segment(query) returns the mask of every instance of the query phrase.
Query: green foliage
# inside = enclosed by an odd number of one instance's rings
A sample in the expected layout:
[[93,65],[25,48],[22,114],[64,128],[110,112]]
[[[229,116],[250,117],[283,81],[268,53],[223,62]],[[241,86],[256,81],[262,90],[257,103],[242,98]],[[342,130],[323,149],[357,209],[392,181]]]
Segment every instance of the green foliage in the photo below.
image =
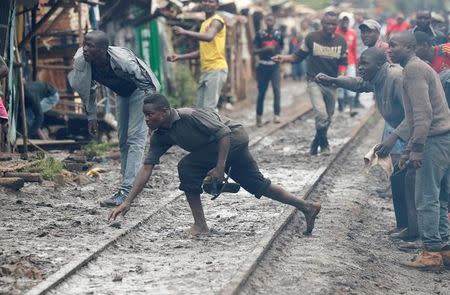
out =
[[100,156],[105,153],[111,150],[115,145],[114,143],[107,142],[103,143],[93,140],[88,144],[82,147],[82,152],[87,155],[94,156]]
[[197,89],[198,85],[191,72],[187,64],[181,63],[175,63],[174,66],[174,91],[167,96],[172,107],[177,108],[187,106],[191,106],[195,104],[195,100],[197,95]]
[[39,172],[45,180],[53,180],[55,176],[56,175],[62,172],[64,166],[62,162],[53,158],[54,157],[48,157],[44,159],[39,161],[28,169],[28,170],[39,171]]
[[330,5],[331,0],[296,0],[297,3],[304,5],[313,9],[318,10],[323,9]]

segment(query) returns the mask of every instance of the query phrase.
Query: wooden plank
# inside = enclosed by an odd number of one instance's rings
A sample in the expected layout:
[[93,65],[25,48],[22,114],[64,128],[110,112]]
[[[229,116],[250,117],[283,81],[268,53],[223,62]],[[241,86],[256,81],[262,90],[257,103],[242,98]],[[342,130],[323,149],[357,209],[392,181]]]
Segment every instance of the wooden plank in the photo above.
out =
[[0,178],[0,186],[1,186],[14,190],[18,190],[24,186],[24,180],[21,178]]
[[42,183],[43,181],[42,175],[39,173],[19,172],[7,172],[6,174],[5,172],[5,177],[12,178],[20,178],[24,180],[26,182],[35,182]]

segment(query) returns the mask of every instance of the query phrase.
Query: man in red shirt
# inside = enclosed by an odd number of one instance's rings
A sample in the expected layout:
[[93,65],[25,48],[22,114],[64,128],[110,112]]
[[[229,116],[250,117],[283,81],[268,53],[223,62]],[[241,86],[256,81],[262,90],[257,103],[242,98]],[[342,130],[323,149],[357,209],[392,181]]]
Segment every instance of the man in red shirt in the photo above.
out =
[[[347,42],[348,56],[348,62],[347,66],[340,66],[339,71],[340,73],[344,73],[350,77],[356,77],[357,52],[357,32],[349,27],[350,19],[352,17],[351,13],[343,12],[339,16],[339,25],[336,30],[336,33],[343,36]],[[338,107],[339,111],[343,111],[346,104],[350,105],[350,104],[354,107],[358,107],[355,102],[356,93],[351,91],[345,90],[339,87],[338,92]]]
[[450,43],[440,44],[442,45],[432,45],[433,41],[431,37],[427,34],[420,31],[415,31],[415,36],[417,44],[416,49],[416,55],[421,59],[428,63],[437,73],[441,73],[442,71],[450,69]]
[[409,30],[410,29],[410,25],[405,19],[404,15],[400,13],[396,16],[395,22],[394,20],[392,23],[388,21],[387,32],[387,36],[389,37],[392,33],[396,33]]

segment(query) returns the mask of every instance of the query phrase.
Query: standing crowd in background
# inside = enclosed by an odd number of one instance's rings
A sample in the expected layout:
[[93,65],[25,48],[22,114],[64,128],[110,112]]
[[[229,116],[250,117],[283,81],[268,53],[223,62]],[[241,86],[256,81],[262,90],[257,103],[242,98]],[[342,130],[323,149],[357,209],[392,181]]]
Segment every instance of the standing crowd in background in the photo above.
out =
[[[255,99],[254,120],[257,127],[264,127],[264,102],[270,85],[273,93],[273,118],[268,124],[282,122],[282,79],[285,75],[282,63],[290,63],[291,76],[295,83],[304,83],[314,112],[315,124],[310,141],[309,153],[312,157],[330,155],[331,149],[329,135],[336,109],[344,114],[348,109],[352,118],[357,114],[356,109],[365,108],[359,98],[362,92],[373,93],[375,105],[385,122],[380,142],[374,149],[379,158],[390,157],[394,170],[390,180],[396,224],[386,231],[392,239],[405,241],[400,248],[419,249],[419,253],[412,261],[403,263],[408,267],[423,269],[450,266],[449,215],[450,183],[450,46],[447,22],[440,14],[420,9],[410,19],[400,12],[392,17],[377,19],[367,17],[363,11],[325,11],[318,20],[305,17],[285,35],[286,29],[281,28],[275,13],[264,14],[262,28],[256,34],[251,46],[255,59],[257,93],[251,99]],[[242,125],[219,114],[218,103],[228,76],[226,41],[228,25],[218,11],[220,0],[203,0],[200,7],[206,16],[198,32],[173,25],[173,35],[186,37],[198,43],[198,50],[186,53],[171,53],[167,55],[167,62],[199,59],[200,69],[196,107],[173,108],[165,96],[160,93],[160,84],[150,67],[128,48],[112,46],[105,32],[97,30],[87,33],[73,59],[73,69],[68,76],[69,84],[81,97],[85,108],[87,129],[93,136],[98,133],[97,104],[97,86],[104,86],[115,92],[120,156],[121,178],[115,192],[100,202],[102,207],[113,207],[109,219],[128,213],[132,203],[150,178],[161,157],[173,146],[178,146],[189,152],[177,165],[181,190],[185,193],[194,221],[189,233],[196,235],[208,232],[200,196],[207,189],[214,194],[238,191],[240,186],[258,198],[265,197],[298,208],[304,215],[307,223],[306,234],[311,234],[315,220],[321,209],[320,204],[303,200],[270,181],[261,172],[249,149],[249,136]],[[42,129],[43,116],[59,101],[58,91],[51,85],[37,81],[25,83],[25,113],[28,129],[32,137],[47,139]],[[0,122],[2,129],[7,128],[8,114],[0,98]],[[9,69],[0,57],[0,79],[7,76]],[[150,130],[149,147],[146,156],[143,151]],[[233,179],[238,186],[229,186],[224,177]]]

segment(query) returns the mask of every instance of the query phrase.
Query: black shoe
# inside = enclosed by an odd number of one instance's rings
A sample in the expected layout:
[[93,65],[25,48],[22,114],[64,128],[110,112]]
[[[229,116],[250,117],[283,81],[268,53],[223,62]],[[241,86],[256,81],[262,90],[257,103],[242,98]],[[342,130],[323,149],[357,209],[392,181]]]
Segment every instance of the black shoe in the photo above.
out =
[[329,128],[322,128],[318,130],[317,130],[319,141],[319,145],[321,149],[321,151],[328,151],[329,153],[329,143],[327,137],[327,129]]
[[311,144],[310,149],[310,155],[313,156],[318,154],[318,148],[320,144],[319,139],[319,137],[317,132],[316,130],[316,134]]
[[343,112],[344,110],[345,105],[344,104],[344,100],[340,99],[338,99],[338,110],[339,112]]

